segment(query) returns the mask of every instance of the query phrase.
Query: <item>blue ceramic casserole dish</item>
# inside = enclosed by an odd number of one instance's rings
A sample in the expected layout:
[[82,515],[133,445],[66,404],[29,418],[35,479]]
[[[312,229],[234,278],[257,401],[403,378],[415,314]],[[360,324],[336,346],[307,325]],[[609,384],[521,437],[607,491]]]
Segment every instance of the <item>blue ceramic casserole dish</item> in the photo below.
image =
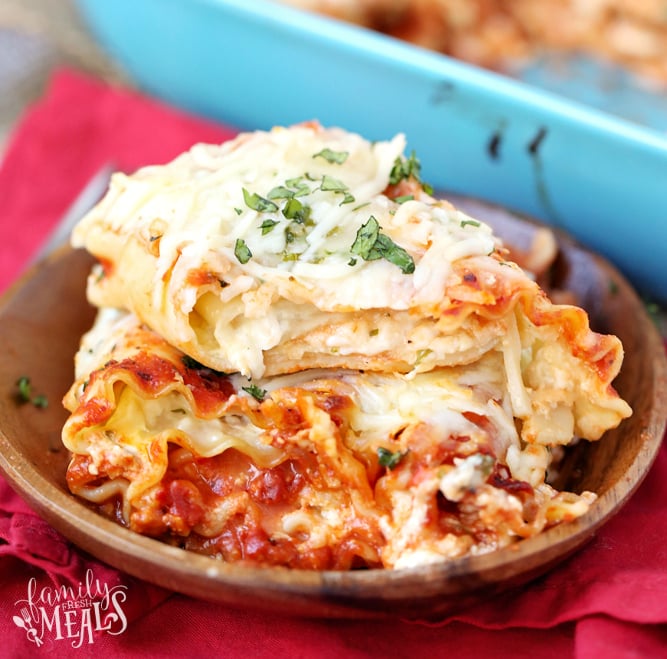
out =
[[570,233],[585,245],[612,260],[641,292],[664,302],[667,298],[667,136],[656,128],[636,124],[527,84],[473,67],[362,28],[296,10],[265,0],[158,0],[77,0],[83,15],[102,46],[122,66],[141,89],[189,111],[245,129],[266,128],[312,119],[356,131],[371,139],[384,139],[402,131],[422,162],[424,178],[439,189],[484,199],[533,216]]

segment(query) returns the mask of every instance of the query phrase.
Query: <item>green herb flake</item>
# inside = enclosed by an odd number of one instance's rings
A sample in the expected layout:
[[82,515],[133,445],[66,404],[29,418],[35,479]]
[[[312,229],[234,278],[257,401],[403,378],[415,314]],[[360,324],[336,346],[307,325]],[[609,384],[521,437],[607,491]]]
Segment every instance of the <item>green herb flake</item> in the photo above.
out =
[[332,192],[336,194],[343,194],[343,199],[339,205],[356,202],[354,196],[349,191],[349,187],[343,182],[335,178],[328,175],[324,175],[321,181],[320,190],[327,192]]
[[246,387],[242,387],[243,391],[244,391],[260,402],[263,401],[267,394],[267,390],[261,388],[254,384],[252,384]]
[[402,181],[411,178],[420,181],[421,164],[414,151],[413,151],[409,157],[405,158],[401,156],[397,157],[390,173],[389,184],[395,185]]
[[323,150],[313,156],[313,158],[321,157],[331,164],[343,164],[349,156],[349,152],[345,151],[334,151],[329,148],[324,148]]
[[295,191],[288,188],[284,186],[278,186],[270,190],[266,197],[271,200],[276,199],[290,199],[295,196]]
[[269,219],[265,219],[260,226],[262,235],[265,235],[272,231],[275,226],[279,223],[277,220]]
[[242,189],[245,203],[249,208],[258,212],[278,212],[278,207],[274,202],[255,193],[251,193],[245,188]]
[[298,197],[306,195],[310,193],[310,189],[304,181],[304,176],[301,176],[285,180],[285,185],[289,188],[294,190],[293,195],[294,197]]
[[460,222],[460,226],[463,228],[467,226],[481,227],[481,223],[478,221],[471,219],[467,219]]
[[348,260],[348,265],[351,266],[355,266],[357,263],[357,259],[355,258],[350,258],[349,262]]
[[405,202],[414,200],[414,195],[408,194],[409,195],[404,195],[396,197],[394,200],[396,203],[401,204],[405,203]]
[[337,193],[346,193],[349,189],[347,185],[338,179],[335,178],[328,175],[324,175],[321,184],[320,189],[323,191],[329,191]]
[[282,211],[285,218],[293,220],[300,224],[305,224],[310,219],[311,207],[303,204],[296,198],[290,198],[285,205]]
[[407,251],[394,243],[386,234],[381,233],[379,224],[373,215],[358,231],[350,251],[367,261],[376,260],[382,258],[399,267],[404,274],[412,274],[415,269],[414,261]]
[[252,253],[248,247],[244,240],[239,238],[235,241],[234,253],[238,261],[242,264],[246,264],[250,259],[252,257]]
[[48,407],[48,400],[46,396],[42,394],[33,396],[32,385],[30,379],[26,376],[22,376],[17,379],[16,384],[18,391],[18,398],[21,403],[31,402],[36,408],[44,408]]
[[234,210],[236,213],[236,214],[240,216],[243,212],[243,210],[241,208],[235,207]]
[[38,408],[44,409],[48,407],[48,399],[44,394],[35,396],[32,400],[32,404]]
[[31,385],[30,380],[27,376],[22,376],[16,381],[16,385],[18,388],[18,394],[20,399],[24,402],[29,402],[31,398],[32,394],[32,389]]
[[370,205],[370,202],[364,202],[353,208],[353,211],[357,211],[361,209]]
[[406,454],[399,451],[393,452],[385,447],[378,447],[377,452],[379,465],[393,471],[396,468],[405,456]]
[[409,157],[405,158],[401,156],[397,157],[390,173],[389,180],[390,185],[396,185],[404,180],[412,179],[420,183],[423,189],[428,195],[433,195],[433,187],[421,180],[421,164],[413,151]]

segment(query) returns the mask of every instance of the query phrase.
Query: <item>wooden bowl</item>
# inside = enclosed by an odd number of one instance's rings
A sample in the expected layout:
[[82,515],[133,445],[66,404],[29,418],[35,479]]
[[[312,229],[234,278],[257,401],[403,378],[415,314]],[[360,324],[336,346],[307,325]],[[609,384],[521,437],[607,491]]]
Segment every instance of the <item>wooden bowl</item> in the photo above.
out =
[[[0,364],[0,468],[10,483],[39,514],[75,544],[101,560],[132,575],[191,596],[242,607],[253,607],[299,615],[325,617],[434,617],[456,612],[507,588],[526,583],[577,550],[622,507],[645,476],[658,451],[664,431],[667,408],[667,366],[662,341],[644,306],[624,279],[607,263],[561,236],[561,251],[556,270],[560,285],[574,291],[590,314],[594,329],[619,335],[627,353],[616,387],[633,408],[635,414],[597,443],[582,442],[569,456],[565,487],[574,491],[590,489],[600,496],[587,515],[504,550],[414,569],[337,572],[298,571],[279,568],[244,568],[178,549],[128,531],[96,513],[69,493],[64,478],[68,456],[60,441],[60,429],[67,415],[59,402],[73,379],[73,359],[81,334],[90,326],[94,313],[85,300],[85,280],[92,261],[86,253],[64,249],[36,267],[5,295],[0,312],[0,342],[5,352]],[[534,225],[500,210],[474,204],[466,206],[473,214],[497,226],[499,233],[509,240],[519,240]],[[17,402],[15,381],[23,375],[30,377],[36,394],[45,394],[50,402],[46,410]]]

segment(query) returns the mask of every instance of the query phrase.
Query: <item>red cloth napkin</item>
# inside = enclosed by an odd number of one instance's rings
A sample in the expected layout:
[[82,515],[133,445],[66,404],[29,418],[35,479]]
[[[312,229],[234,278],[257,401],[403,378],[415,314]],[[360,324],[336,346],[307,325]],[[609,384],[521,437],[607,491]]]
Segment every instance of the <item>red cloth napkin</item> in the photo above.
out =
[[[652,471],[630,502],[582,551],[531,585],[435,624],[395,621],[337,621],[297,619],[212,604],[165,591],[105,565],[75,548],[29,509],[0,478],[0,637],[4,656],[38,656],[41,651],[61,656],[181,657],[186,656],[355,658],[381,656],[400,657],[441,656],[471,657],[667,657],[667,451],[664,447]],[[182,113],[127,90],[116,89],[68,70],[56,73],[46,93],[17,126],[0,170],[0,291],[17,276],[86,181],[103,164],[112,160],[119,169],[130,171],[143,164],[165,162],[197,141],[221,141],[233,135],[234,131]],[[60,628],[54,616],[41,636],[33,628],[29,607],[41,601],[52,612],[59,594],[65,608],[69,589],[83,589],[93,615],[96,601],[100,622],[91,617],[88,624],[61,608]],[[67,615],[79,622],[68,630],[65,625]]]

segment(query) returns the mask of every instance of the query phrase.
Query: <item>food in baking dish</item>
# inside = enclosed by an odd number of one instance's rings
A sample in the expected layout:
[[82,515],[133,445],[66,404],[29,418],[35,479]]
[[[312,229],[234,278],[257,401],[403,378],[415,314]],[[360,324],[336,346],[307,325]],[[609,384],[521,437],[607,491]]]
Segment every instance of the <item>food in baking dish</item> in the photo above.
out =
[[280,0],[286,4],[345,20],[487,68],[510,72],[517,67],[546,55],[583,54],[623,66],[652,88],[664,88],[667,83],[667,2],[662,0],[304,0]]
[[436,198],[420,180],[417,158],[405,155],[403,138],[373,144],[356,135],[313,123],[242,135],[223,146],[199,145],[170,164],[142,169],[132,176],[116,175],[108,194],[74,231],[74,243],[87,247],[99,260],[89,279],[88,298],[101,309],[94,327],[84,337],[76,359],[76,379],[64,401],[71,414],[62,435],[72,457],[67,476],[69,489],[130,529],[226,560],[314,569],[399,568],[491,551],[583,514],[596,495],[559,492],[546,482],[547,469],[563,447],[581,438],[597,440],[631,413],[611,385],[623,361],[620,340],[591,331],[585,311],[574,306],[553,304],[530,275],[516,265],[488,226]]

